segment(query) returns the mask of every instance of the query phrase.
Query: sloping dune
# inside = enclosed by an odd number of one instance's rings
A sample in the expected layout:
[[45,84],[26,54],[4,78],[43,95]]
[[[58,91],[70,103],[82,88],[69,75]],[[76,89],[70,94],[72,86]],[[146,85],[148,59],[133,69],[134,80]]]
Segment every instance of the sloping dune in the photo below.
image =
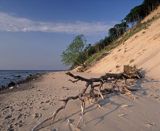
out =
[[[129,64],[130,65],[135,65],[140,68],[143,68],[145,71],[147,76],[151,78],[158,79],[160,79],[160,76],[158,75],[160,71],[160,18],[154,20],[150,26],[146,29],[144,29],[134,35],[127,40],[116,48],[111,51],[111,53],[99,61],[86,72],[103,74],[106,72],[118,72],[122,71],[123,67],[123,65]],[[153,16],[157,16],[160,12],[160,6],[159,8],[146,17],[144,20],[145,21],[152,18]]]

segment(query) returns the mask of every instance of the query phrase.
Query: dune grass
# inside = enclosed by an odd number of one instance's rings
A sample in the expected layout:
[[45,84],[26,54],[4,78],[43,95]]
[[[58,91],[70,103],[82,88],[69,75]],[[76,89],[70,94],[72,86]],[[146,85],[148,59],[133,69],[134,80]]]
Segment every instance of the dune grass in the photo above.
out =
[[[151,17],[153,18],[143,23],[139,23],[131,29],[130,29],[120,38],[116,40],[107,46],[102,50],[94,54],[88,58],[85,62],[86,67],[85,67],[86,69],[92,65],[94,65],[94,63],[97,63],[95,62],[101,59],[110,53],[111,50],[115,48],[119,45],[124,43],[126,41],[131,37],[137,33],[143,30],[149,29],[148,28],[154,20],[158,19],[159,17],[160,19],[160,16],[155,16],[157,17]],[[145,31],[144,32],[145,34]]]

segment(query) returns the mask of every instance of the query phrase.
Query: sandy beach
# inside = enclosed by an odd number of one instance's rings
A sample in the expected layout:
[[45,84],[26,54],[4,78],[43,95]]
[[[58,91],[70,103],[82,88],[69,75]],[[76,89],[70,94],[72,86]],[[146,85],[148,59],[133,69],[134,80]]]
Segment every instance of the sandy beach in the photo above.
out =
[[[78,82],[74,84],[69,81],[70,77],[65,74],[65,72],[58,72],[54,73],[49,73],[44,75],[38,80],[30,82],[31,83],[22,84],[19,89],[13,89],[9,91],[0,94],[0,131],[29,131],[39,123],[45,119],[51,116],[56,109],[62,104],[59,100],[68,96],[72,96],[78,94],[84,87],[84,82]],[[140,89],[134,94],[137,99],[133,100],[123,95],[112,95],[100,101],[102,108],[98,108],[96,104],[88,104],[85,113],[84,118],[84,122],[80,124],[80,130],[85,131],[95,131],[99,130],[104,131],[108,130],[111,131],[160,131],[160,118],[159,120],[160,113],[160,86],[160,81],[147,79],[138,82],[136,86]],[[77,131],[76,124],[78,123],[80,114],[80,100],[69,102],[65,110],[59,113],[56,119],[59,120],[55,123],[52,123],[52,121],[48,121],[44,128],[40,129],[40,131],[52,131],[57,129],[59,131]],[[93,77],[98,77],[99,75],[84,73],[78,73],[81,75],[88,78]],[[67,124],[67,119],[72,120],[72,125]]]
[[113,1],[108,0],[97,1],[73,0],[69,1],[65,0],[60,1],[52,0],[25,0],[21,1],[19,0],[1,0],[0,3],[0,95],[0,131],[160,131],[160,0],[137,0]]

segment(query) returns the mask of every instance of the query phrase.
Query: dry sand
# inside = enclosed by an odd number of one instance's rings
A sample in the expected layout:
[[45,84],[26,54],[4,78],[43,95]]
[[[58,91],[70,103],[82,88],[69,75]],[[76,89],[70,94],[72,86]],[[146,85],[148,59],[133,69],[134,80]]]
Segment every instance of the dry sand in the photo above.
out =
[[[36,125],[40,122],[47,118],[51,116],[52,114],[61,104],[58,100],[67,96],[75,95],[79,93],[84,87],[84,83],[80,82],[74,84],[69,81],[69,77],[65,75],[65,72],[58,72],[56,73],[50,73],[45,75],[39,80],[34,82],[28,83],[21,85],[21,89],[14,89],[0,94],[0,131],[5,131],[14,129],[14,131],[29,131]],[[100,101],[103,108],[101,109],[94,105],[89,105],[88,103],[84,119],[84,123],[81,123],[80,126],[82,131],[121,131],[159,131],[160,129],[160,90],[160,81],[147,80],[143,80],[138,82],[136,86],[141,89],[135,93],[136,98],[134,101],[123,95],[115,96],[110,96],[110,97]],[[59,114],[57,118],[61,120],[54,124],[48,125],[39,131],[54,131],[55,128],[59,131],[79,131],[70,129],[75,126],[79,119],[80,113],[80,102],[77,100],[71,102],[67,105],[66,109]],[[89,78],[94,76],[98,78],[98,75],[83,73],[81,75]],[[67,118],[73,121],[73,125],[68,126],[67,122]]]
[[[123,69],[123,65],[136,65],[140,68],[142,68],[146,71],[146,75],[149,77],[160,80],[160,54],[160,16],[159,19],[155,20],[147,29],[143,29],[143,30],[137,33],[131,37],[126,41],[120,45],[116,48],[111,51],[111,53],[99,61],[92,67],[86,72],[95,73],[104,74],[104,72],[121,72]],[[158,9],[145,18],[145,20],[147,20],[158,14],[160,14],[160,6]]]

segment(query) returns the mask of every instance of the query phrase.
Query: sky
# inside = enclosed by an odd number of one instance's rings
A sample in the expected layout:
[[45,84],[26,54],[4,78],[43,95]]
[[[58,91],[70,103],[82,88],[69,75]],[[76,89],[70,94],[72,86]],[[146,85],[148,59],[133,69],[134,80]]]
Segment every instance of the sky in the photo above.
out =
[[118,23],[129,13],[130,9],[137,5],[141,4],[143,0],[0,0],[0,70],[61,70],[69,68],[61,62],[61,57],[62,51],[66,49],[76,35],[80,34],[84,34],[87,40],[87,43],[94,43],[105,37],[109,28],[111,28],[114,24]]

